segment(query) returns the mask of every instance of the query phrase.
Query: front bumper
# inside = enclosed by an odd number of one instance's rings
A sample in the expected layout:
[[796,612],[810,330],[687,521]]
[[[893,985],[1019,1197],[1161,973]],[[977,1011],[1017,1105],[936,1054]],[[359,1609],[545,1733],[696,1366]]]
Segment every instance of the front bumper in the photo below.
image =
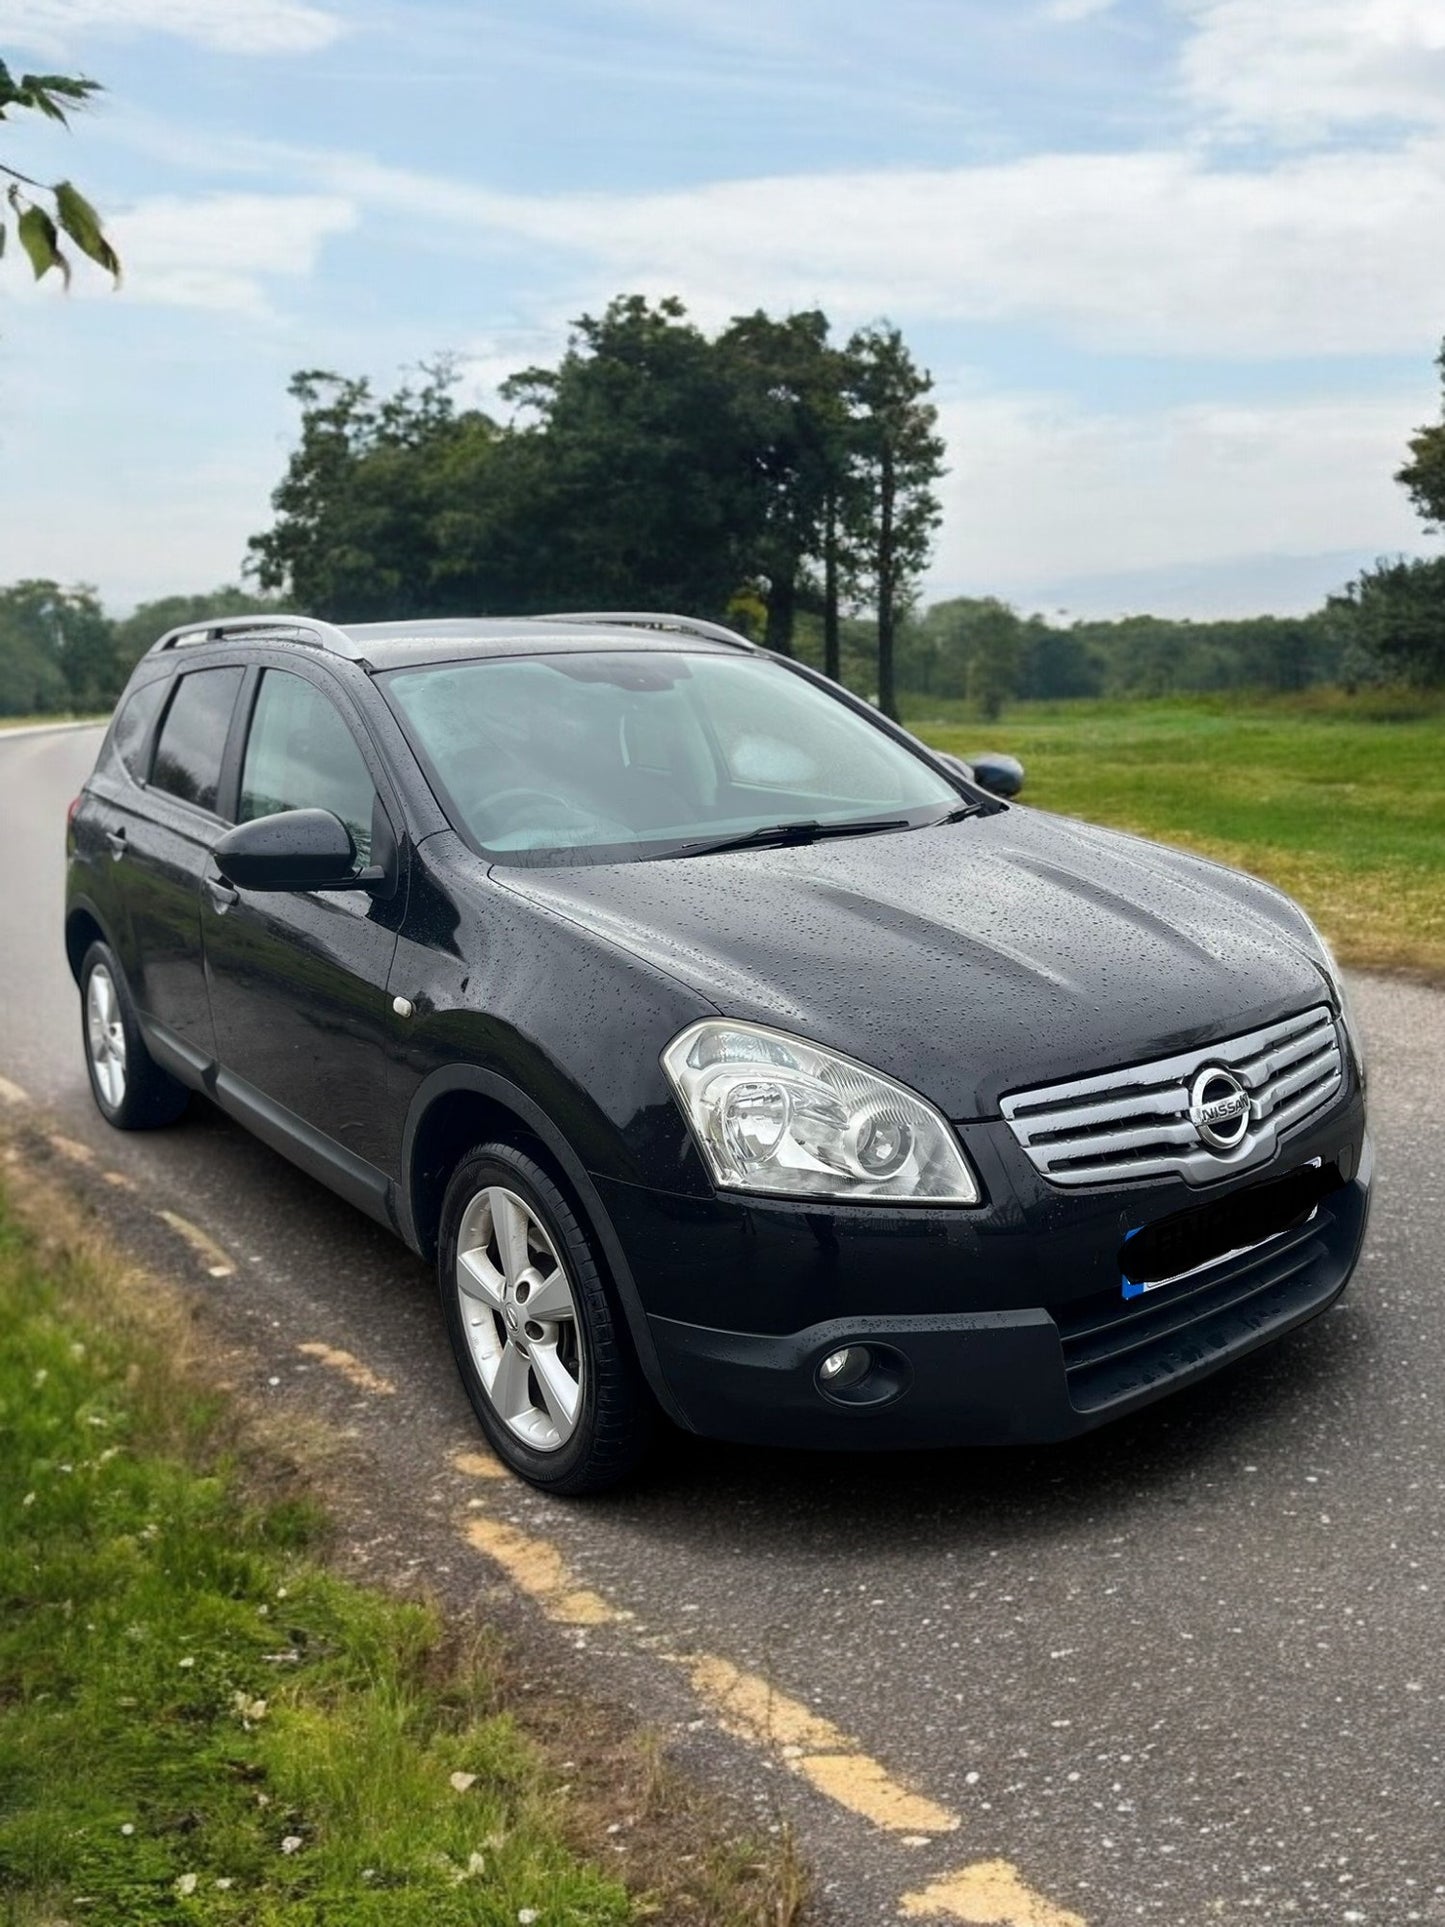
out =
[[[697,1433],[735,1441],[829,1449],[871,1449],[1056,1440],[1079,1434],[1195,1380],[1319,1315],[1344,1291],[1365,1234],[1373,1171],[1361,1096],[1355,1089],[1345,1105],[1291,1133],[1271,1166],[1239,1180],[1237,1190],[1319,1159],[1338,1163],[1344,1181],[1302,1226],[1138,1298],[1124,1299],[1118,1255],[1128,1229],[1230,1192],[1227,1181],[1203,1193],[1173,1182],[1069,1197],[1030,1178],[1006,1139],[988,1126],[966,1127],[968,1148],[997,1202],[983,1212],[817,1211],[756,1201],[688,1200],[615,1183],[602,1188],[642,1297],[668,1404]],[[829,1395],[818,1375],[823,1358],[847,1345],[866,1345],[880,1367],[856,1394]],[[725,1314],[741,1303],[754,1312],[751,1329]]]

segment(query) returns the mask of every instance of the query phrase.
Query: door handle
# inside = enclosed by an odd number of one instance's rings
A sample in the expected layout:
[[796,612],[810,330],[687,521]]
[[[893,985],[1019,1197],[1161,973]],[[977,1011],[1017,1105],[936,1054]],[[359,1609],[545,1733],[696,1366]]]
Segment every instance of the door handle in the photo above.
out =
[[239,891],[226,883],[219,877],[205,877],[205,886],[217,911],[222,912],[239,901]]
[[118,861],[126,854],[127,844],[127,832],[123,825],[115,828],[106,830],[105,837],[110,848],[113,859]]

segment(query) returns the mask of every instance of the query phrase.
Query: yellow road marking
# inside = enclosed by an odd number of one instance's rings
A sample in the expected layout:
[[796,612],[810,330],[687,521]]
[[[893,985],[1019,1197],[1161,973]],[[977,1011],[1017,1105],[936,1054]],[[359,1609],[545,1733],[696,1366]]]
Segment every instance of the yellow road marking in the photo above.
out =
[[21,1105],[29,1102],[29,1094],[19,1085],[0,1075],[0,1100],[13,1105]]
[[73,1163],[88,1165],[94,1161],[94,1152],[84,1144],[59,1134],[51,1133],[47,1140],[52,1150]]
[[548,1618],[564,1625],[595,1626],[616,1622],[628,1617],[592,1590],[581,1586],[554,1545],[501,1521],[483,1517],[470,1520],[465,1529],[469,1543],[501,1565],[518,1588],[536,1600]]
[[958,1830],[959,1817],[935,1802],[906,1789],[841,1730],[758,1675],[743,1672],[726,1659],[701,1654],[685,1661],[696,1694],[714,1709],[725,1731],[780,1753],[786,1764],[828,1797],[883,1830],[902,1833],[943,1833]]
[[119,1171],[107,1170],[102,1174],[104,1182],[120,1190],[132,1192],[138,1188],[129,1177]]
[[359,1390],[378,1395],[394,1395],[395,1385],[350,1353],[320,1341],[306,1341],[298,1345],[298,1351],[317,1360],[343,1376]]
[[203,1231],[178,1214],[163,1208],[156,1215],[182,1238],[203,1261],[210,1276],[217,1278],[235,1275],[235,1267],[228,1254]]
[[936,1881],[921,1892],[904,1895],[899,1911],[904,1918],[945,1918],[967,1923],[972,1927],[1087,1927],[1081,1916],[1053,1905],[1025,1885],[1015,1867],[1005,1860],[982,1862]]
[[796,1769],[825,1795],[884,1830],[909,1834],[954,1832],[960,1824],[958,1817],[933,1801],[908,1791],[890,1776],[882,1764],[859,1751],[836,1755],[807,1756],[796,1762]]
[[[838,1727],[799,1701],[779,1692],[768,1680],[715,1655],[693,1654],[676,1661],[687,1669],[694,1692],[727,1733],[770,1752],[835,1803],[911,1845],[924,1844],[915,1836],[953,1833],[961,1826],[957,1814],[903,1786]],[[633,1617],[579,1582],[555,1544],[484,1514],[468,1520],[463,1529],[467,1542],[501,1566],[513,1583],[558,1624],[588,1627],[612,1624]],[[979,1927],[1088,1927],[1081,1916],[1056,1906],[1030,1888],[1011,1862],[995,1860],[979,1862],[900,1899],[899,1914],[905,1918],[945,1918]],[[485,1453],[454,1454],[455,1469],[488,1479],[507,1476],[498,1462]]]
[[465,1475],[490,1480],[506,1479],[509,1475],[505,1466],[496,1458],[489,1453],[478,1451],[458,1452],[453,1458],[454,1468]]

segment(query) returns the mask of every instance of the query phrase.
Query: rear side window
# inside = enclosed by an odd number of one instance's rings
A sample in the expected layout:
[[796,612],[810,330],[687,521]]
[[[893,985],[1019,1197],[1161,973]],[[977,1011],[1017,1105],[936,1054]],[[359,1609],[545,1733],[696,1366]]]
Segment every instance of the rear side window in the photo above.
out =
[[288,809],[321,808],[334,813],[350,829],[361,862],[369,862],[375,791],[368,768],[348,725],[328,697],[307,679],[285,671],[267,670],[263,675],[253,715],[243,764],[239,821],[244,822]]
[[214,813],[216,809],[221,762],[233,711],[244,673],[240,666],[194,671],[181,677],[161,728],[151,776],[152,786]]
[[116,716],[111,733],[111,748],[132,778],[143,781],[146,775],[145,760],[153,725],[170,685],[168,679],[161,677],[136,689],[122,704]]

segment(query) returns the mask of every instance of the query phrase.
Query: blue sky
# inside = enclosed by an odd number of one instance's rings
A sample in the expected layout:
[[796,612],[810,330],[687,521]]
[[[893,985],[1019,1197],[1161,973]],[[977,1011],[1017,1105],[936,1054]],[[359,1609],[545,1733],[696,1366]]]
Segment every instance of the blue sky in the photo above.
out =
[[1391,478],[1412,428],[1439,413],[1436,355],[1445,316],[1445,7],[1437,0],[993,0],[531,0],[526,6],[403,0],[27,0],[0,21],[0,50],[16,67],[87,71],[110,91],[70,134],[6,125],[0,155],[27,173],[74,176],[102,207],[128,264],[121,295],[81,275],[69,299],[0,263],[0,581],[35,573],[96,583],[112,606],[236,578],[247,535],[262,526],[296,426],[284,384],[294,368],[324,366],[390,381],[435,350],[460,352],[469,393],[487,402],[512,368],[559,353],[571,318],[622,291],[678,292],[709,327],[742,310],[822,304],[841,331],[886,314],[933,371],[949,453],[944,524],[927,591],[1002,594],[1027,609],[1198,614],[1309,607],[1375,555],[1434,547]]

